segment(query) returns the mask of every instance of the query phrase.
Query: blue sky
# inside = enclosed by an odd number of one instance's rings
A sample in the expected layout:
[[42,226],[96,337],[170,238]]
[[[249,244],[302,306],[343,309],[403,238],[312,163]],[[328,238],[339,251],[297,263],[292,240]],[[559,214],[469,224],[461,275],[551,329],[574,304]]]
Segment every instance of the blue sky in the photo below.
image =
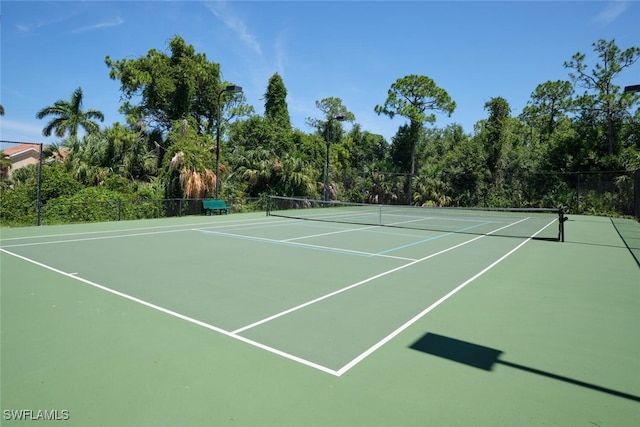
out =
[[[568,70],[562,66],[575,52],[584,52],[592,65],[597,60],[590,46],[599,39],[615,40],[621,49],[640,45],[640,2],[611,1],[447,1],[221,1],[1,1],[1,50],[0,101],[6,113],[0,120],[0,139],[49,143],[57,141],[40,134],[47,121],[34,118],[37,111],[61,99],[68,100],[77,87],[84,89],[84,109],[98,109],[106,115],[104,125],[126,121],[118,111],[120,100],[119,82],[111,80],[103,58],[121,59],[144,56],[150,48],[168,52],[168,41],[177,34],[211,61],[219,63],[225,80],[243,87],[247,101],[260,114],[264,114],[264,95],[269,78],[278,71],[288,91],[287,102],[294,127],[311,133],[305,122],[306,117],[322,118],[314,102],[327,97],[339,97],[365,131],[382,134],[389,140],[404,121],[376,115],[373,106],[384,103],[389,86],[398,78],[411,74],[428,75],[458,103],[453,116],[437,115],[436,127],[458,122],[470,134],[475,123],[487,116],[483,105],[493,97],[502,96],[510,103],[514,117],[520,113],[537,85],[549,80],[568,79]],[[636,63],[615,82],[621,86],[640,83],[640,63]]]

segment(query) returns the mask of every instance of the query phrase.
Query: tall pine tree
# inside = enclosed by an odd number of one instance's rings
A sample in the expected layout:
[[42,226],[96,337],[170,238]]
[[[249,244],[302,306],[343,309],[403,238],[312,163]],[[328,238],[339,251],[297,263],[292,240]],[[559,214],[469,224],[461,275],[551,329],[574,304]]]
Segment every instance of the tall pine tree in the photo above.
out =
[[286,101],[287,91],[281,76],[276,72],[269,80],[267,90],[265,94],[265,119],[283,130],[290,130],[291,128],[290,118],[288,110],[288,106]]

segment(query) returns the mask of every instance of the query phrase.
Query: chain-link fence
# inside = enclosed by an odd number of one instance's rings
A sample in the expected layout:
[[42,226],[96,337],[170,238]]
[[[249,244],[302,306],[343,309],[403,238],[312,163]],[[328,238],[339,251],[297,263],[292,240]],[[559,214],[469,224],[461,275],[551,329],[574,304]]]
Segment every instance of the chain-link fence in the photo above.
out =
[[[147,200],[118,200],[72,203],[59,202],[43,205],[41,209],[42,225],[48,225],[66,223],[74,223],[108,221],[115,221],[185,216],[192,215],[205,215],[202,199],[161,199]],[[262,211],[266,210],[264,199],[252,198],[243,199],[239,198],[232,198],[227,200],[232,212],[241,212]]]
[[[428,176],[372,172],[360,174],[347,183],[332,187],[330,199],[351,202],[427,206],[494,207],[509,208],[562,208],[566,213],[615,216],[632,216],[640,220],[640,170],[632,171],[521,173],[495,177],[489,177],[470,174],[443,173]],[[142,200],[114,200],[76,203],[66,202],[45,203],[38,211],[35,200],[26,202],[29,206],[20,206],[19,215],[1,217],[3,225],[35,225],[39,223],[48,224],[127,220],[194,215],[204,215],[202,199],[146,199]],[[266,211],[266,202],[264,198],[225,198],[226,203],[231,206],[231,212]]]
[[362,173],[356,180],[353,188],[343,189],[344,199],[353,202],[439,206],[539,208],[563,208],[567,213],[581,214],[622,216],[633,216],[640,219],[640,170],[628,171],[564,172],[534,173],[530,172],[507,174],[502,176],[488,177],[463,173],[441,173],[430,175],[391,174],[379,172]]

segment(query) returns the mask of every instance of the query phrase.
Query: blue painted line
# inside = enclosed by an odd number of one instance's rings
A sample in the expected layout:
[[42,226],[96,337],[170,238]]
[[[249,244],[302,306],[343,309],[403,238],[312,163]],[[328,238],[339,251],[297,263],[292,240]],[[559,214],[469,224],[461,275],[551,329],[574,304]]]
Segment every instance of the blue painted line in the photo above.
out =
[[243,240],[256,241],[266,243],[275,244],[324,252],[353,255],[363,257],[370,257],[381,256],[399,250],[431,241],[454,234],[464,232],[474,228],[493,223],[490,221],[477,224],[434,236],[415,242],[410,243],[375,253],[367,253],[356,251],[342,250],[334,248],[323,247],[276,240],[264,238],[258,238],[250,236],[245,236],[234,234],[230,234],[205,230],[198,230],[202,233]]
[[426,242],[431,241],[450,235],[455,234],[452,232],[448,232],[450,233],[446,233],[435,236],[415,242],[396,247],[383,251],[376,253],[376,255],[381,255],[396,251],[402,249],[413,246],[421,244]]
[[493,223],[490,221],[482,223],[473,225],[474,226],[465,227],[454,231],[441,234],[425,239],[400,246],[376,253],[375,255],[381,255],[396,251],[402,249],[413,246],[417,245],[451,235],[458,233],[462,233],[476,227],[487,225]]

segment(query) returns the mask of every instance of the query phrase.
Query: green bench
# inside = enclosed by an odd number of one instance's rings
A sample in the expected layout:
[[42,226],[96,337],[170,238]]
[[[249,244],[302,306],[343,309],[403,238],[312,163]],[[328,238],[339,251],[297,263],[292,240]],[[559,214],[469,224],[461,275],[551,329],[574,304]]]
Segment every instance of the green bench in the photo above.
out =
[[230,207],[226,205],[225,201],[220,199],[213,199],[209,200],[203,200],[203,208],[205,212],[205,215],[210,214],[216,214],[214,213],[220,214],[224,213],[227,214],[229,213]]

